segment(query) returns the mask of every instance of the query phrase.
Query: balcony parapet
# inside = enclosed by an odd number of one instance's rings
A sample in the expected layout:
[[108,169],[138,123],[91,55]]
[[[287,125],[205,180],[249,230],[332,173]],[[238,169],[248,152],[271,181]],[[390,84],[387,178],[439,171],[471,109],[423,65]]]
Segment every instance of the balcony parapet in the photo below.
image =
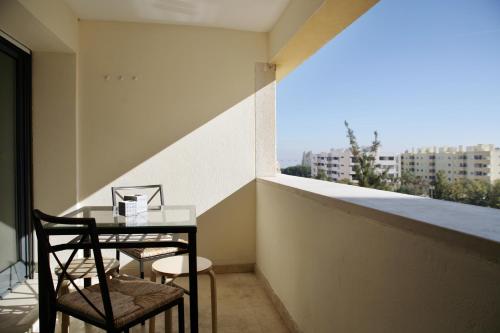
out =
[[283,189],[344,211],[350,214],[368,217],[389,226],[435,239],[462,248],[466,251],[476,254],[492,262],[500,263],[500,210],[415,196],[348,185],[285,175],[278,175],[274,177],[257,178],[257,181],[273,185]]

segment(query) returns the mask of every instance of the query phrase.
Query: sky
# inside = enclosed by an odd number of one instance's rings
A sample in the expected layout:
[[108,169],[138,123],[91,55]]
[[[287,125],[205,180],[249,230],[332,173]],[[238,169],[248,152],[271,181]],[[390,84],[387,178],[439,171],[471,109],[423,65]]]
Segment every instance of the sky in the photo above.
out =
[[371,142],[374,130],[378,131],[384,152],[398,153],[413,147],[471,145],[481,143],[493,143],[500,147],[500,0],[382,0],[277,84],[277,141],[278,159],[282,167],[300,163],[303,151],[318,152],[347,147],[344,119],[353,128],[360,144],[367,145]]

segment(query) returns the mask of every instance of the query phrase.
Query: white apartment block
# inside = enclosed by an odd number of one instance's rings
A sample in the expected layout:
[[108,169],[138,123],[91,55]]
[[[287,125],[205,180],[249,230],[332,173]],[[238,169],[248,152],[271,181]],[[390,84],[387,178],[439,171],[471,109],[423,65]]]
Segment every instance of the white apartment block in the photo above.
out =
[[[312,154],[311,167],[311,176],[315,178],[322,169],[329,179],[333,181],[347,180],[355,182],[354,175],[355,177],[354,167],[356,164],[353,159],[350,149],[332,149],[328,152],[324,152],[317,154]],[[380,171],[387,169],[390,177],[396,178],[399,176],[400,166],[399,155],[378,153],[376,155],[376,165],[378,170]]]
[[450,182],[462,179],[483,180],[492,183],[500,178],[500,148],[495,148],[494,144],[479,144],[474,146],[469,146],[465,148],[462,146],[456,147],[422,148],[410,151],[406,151],[401,156],[401,170],[411,172],[420,177],[430,181],[435,180],[436,173],[440,171],[444,172]]

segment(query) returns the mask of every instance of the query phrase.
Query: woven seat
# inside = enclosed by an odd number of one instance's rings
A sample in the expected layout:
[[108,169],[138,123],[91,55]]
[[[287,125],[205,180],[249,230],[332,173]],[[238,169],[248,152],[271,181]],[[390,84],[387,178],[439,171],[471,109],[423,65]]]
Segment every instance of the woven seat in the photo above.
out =
[[[184,292],[181,289],[154,283],[133,277],[122,275],[117,275],[109,280],[108,284],[115,325],[117,327],[123,327],[135,320],[142,317],[171,302],[182,297]],[[77,291],[60,296],[59,301],[60,305],[70,312],[90,318],[99,323],[105,324],[104,320],[85,300]],[[93,285],[82,290],[86,297],[102,312],[104,312],[102,297],[99,285]]]
[[[153,258],[159,256],[163,256],[181,254],[186,252],[185,250],[175,247],[155,247],[151,248],[124,248],[119,250],[133,258],[138,259],[144,259]],[[177,234],[129,234],[127,235],[120,235],[119,240],[122,242],[133,242],[164,241],[176,241],[188,244],[185,240],[179,239]]]
[[121,249],[120,251],[134,258],[141,259],[145,259],[154,257],[159,256],[164,256],[168,254],[174,255],[177,254],[186,252],[179,249],[180,248],[172,247],[168,247],[164,248],[141,248]]
[[184,243],[188,243],[186,241],[179,238],[178,234],[123,234],[115,235],[103,234],[99,236],[100,242],[142,242],[165,241],[176,241]]
[[[91,278],[97,277],[97,271],[94,258],[83,258],[81,259],[73,259],[68,268],[66,272],[72,279]],[[119,261],[113,258],[103,258],[104,269],[107,274],[111,272],[119,270]],[[62,271],[61,267],[57,267],[54,271],[56,275],[60,275]]]

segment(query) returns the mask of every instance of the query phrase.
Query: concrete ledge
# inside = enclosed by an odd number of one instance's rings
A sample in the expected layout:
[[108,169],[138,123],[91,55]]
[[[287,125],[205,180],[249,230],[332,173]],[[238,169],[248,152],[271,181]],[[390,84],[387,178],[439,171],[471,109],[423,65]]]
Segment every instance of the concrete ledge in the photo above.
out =
[[494,263],[500,263],[500,210],[414,196],[391,192],[358,187],[354,186],[285,175],[276,175],[278,176],[258,178],[258,182],[272,185],[319,202],[325,205],[339,209],[353,215],[365,216],[390,226],[426,236],[462,248],[468,252],[474,253]]

